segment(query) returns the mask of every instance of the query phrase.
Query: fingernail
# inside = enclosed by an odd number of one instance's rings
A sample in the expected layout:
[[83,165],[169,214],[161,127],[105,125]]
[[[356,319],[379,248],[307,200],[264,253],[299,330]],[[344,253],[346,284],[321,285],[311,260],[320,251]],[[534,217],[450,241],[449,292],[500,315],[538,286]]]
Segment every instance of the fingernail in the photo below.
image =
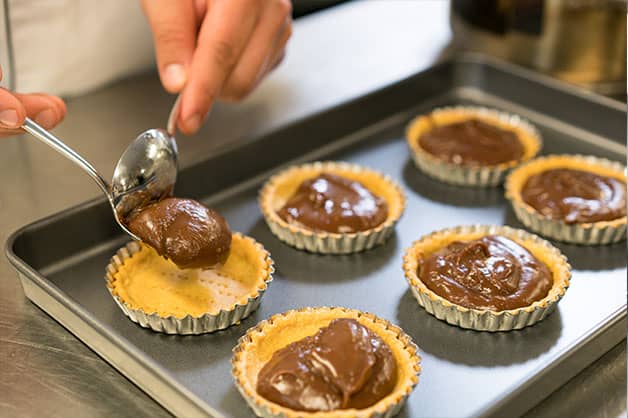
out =
[[181,89],[184,85],[186,81],[186,73],[183,65],[179,64],[168,64],[164,69],[164,82],[170,89],[177,90]]
[[52,128],[55,124],[56,120],[56,116],[52,110],[47,109],[42,111],[35,116],[35,121],[39,124],[45,128]]
[[0,111],[0,124],[4,125],[6,127],[13,128],[18,127],[18,116],[17,112],[13,109],[8,109]]
[[192,132],[197,132],[200,127],[202,122],[202,118],[200,114],[194,114],[185,120],[185,125],[188,130]]

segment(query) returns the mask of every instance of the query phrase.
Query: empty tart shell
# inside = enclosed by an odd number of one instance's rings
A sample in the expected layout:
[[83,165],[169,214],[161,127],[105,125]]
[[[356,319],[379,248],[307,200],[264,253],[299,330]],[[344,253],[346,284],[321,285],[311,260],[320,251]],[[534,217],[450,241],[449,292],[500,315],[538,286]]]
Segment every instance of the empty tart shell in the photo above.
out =
[[[416,346],[408,335],[398,327],[385,320],[371,314],[352,309],[333,307],[318,307],[287,311],[273,316],[252,328],[241,338],[233,351],[232,364],[232,372],[237,388],[258,417],[270,418],[322,418],[326,417],[340,418],[359,417],[363,418],[390,417],[398,413],[417,383],[420,370],[420,357]],[[363,409],[349,409],[313,412],[296,411],[274,403],[260,396],[256,390],[258,373],[276,351],[291,343],[314,334],[337,318],[353,318],[377,334],[390,347],[398,367],[397,383],[391,393],[370,407]]]
[[[343,162],[315,162],[291,167],[271,177],[262,188],[259,197],[259,204],[265,219],[273,234],[286,243],[296,248],[316,253],[331,254],[346,254],[358,252],[372,248],[383,243],[392,235],[395,226],[403,213],[405,206],[405,196],[400,186],[389,177],[376,171],[354,164]],[[288,223],[279,216],[277,212],[295,192],[303,181],[317,176],[322,173],[329,173],[341,176],[359,182],[373,193],[384,199],[388,206],[388,215],[385,221],[376,227],[368,230],[352,233],[342,233],[316,232],[301,226]]]
[[[403,267],[406,279],[414,296],[418,302],[427,312],[448,323],[459,327],[481,331],[506,331],[523,328],[535,324],[549,315],[555,308],[557,303],[564,295],[570,283],[571,268],[564,255],[547,241],[529,232],[504,226],[484,225],[475,225],[471,226],[462,226],[440,230],[424,236],[407,249],[403,259]],[[488,235],[500,235],[517,242],[548,267],[552,273],[553,284],[546,297],[534,302],[528,306],[511,310],[497,311],[473,309],[455,304],[435,293],[422,282],[417,271],[420,260],[456,241],[466,241],[478,239]]]
[[626,228],[627,220],[626,216],[607,221],[568,224],[564,221],[552,219],[543,215],[523,200],[522,195],[522,190],[528,179],[532,176],[551,169],[565,168],[591,172],[595,174],[613,178],[626,182],[626,167],[620,163],[605,159],[592,156],[576,155],[552,155],[544,157],[539,157],[519,167],[508,176],[505,185],[505,197],[510,201],[516,216],[527,228],[552,239],[575,244],[592,245],[608,244],[618,242],[626,238]]
[[[427,114],[416,117],[408,125],[406,129],[406,140],[412,157],[417,167],[426,174],[438,180],[455,185],[483,187],[496,186],[502,183],[508,171],[514,167],[538,154],[542,146],[542,139],[537,129],[530,123],[517,115],[483,107],[463,106],[438,108]],[[442,160],[421,147],[420,139],[423,135],[436,127],[466,121],[471,119],[476,119],[501,129],[513,132],[517,137],[523,146],[524,152],[520,159],[506,162],[495,165],[474,165],[456,164]]]
[[238,233],[233,233],[230,253],[225,263],[208,270],[195,269],[181,270],[172,262],[162,257],[151,247],[140,242],[131,242],[119,250],[111,259],[106,271],[106,286],[116,303],[129,318],[143,327],[169,334],[200,334],[227,328],[250,315],[259,305],[262,297],[271,281],[274,268],[270,255],[261,245],[251,238]]

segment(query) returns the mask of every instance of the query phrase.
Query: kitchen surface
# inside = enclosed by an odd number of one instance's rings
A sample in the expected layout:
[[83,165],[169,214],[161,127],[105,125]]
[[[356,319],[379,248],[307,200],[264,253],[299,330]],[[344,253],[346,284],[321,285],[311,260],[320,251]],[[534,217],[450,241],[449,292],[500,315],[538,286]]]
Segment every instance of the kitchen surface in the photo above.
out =
[[[296,19],[286,59],[252,95],[241,104],[218,104],[201,131],[192,137],[178,136],[180,166],[185,168],[336,106],[342,104],[445,61],[455,53],[451,38],[449,3],[444,1],[383,1],[368,0],[351,2]],[[26,298],[14,269],[4,256],[0,261],[0,415],[22,417],[115,416],[170,416],[167,411]],[[87,159],[107,178],[111,178],[114,165],[132,138],[145,129],[163,126],[174,98],[163,91],[156,74],[149,73],[135,76],[68,101],[68,116],[54,132]],[[91,180],[69,162],[32,138],[23,136],[0,140],[0,172],[5,184],[0,189],[0,235],[4,240],[19,227],[101,195]],[[538,404],[534,401],[525,417],[582,416],[618,417],[626,415],[626,344],[624,340],[606,353],[598,352],[600,358]],[[603,97],[602,103],[618,105]],[[85,280],[102,280],[87,276]]]

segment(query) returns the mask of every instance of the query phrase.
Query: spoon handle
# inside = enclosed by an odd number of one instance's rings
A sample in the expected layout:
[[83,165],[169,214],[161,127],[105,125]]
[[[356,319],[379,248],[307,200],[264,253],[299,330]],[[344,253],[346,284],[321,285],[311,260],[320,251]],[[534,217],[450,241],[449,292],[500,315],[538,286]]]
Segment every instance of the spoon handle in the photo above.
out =
[[27,117],[21,127],[27,132],[42,142],[51,147],[56,151],[72,161],[86,172],[97,184],[100,188],[107,196],[111,201],[109,186],[92,165],[77,153],[48,131]]
[[166,131],[171,137],[175,137],[177,126],[177,121],[179,114],[181,95],[179,95],[174,103],[168,118],[167,123]]

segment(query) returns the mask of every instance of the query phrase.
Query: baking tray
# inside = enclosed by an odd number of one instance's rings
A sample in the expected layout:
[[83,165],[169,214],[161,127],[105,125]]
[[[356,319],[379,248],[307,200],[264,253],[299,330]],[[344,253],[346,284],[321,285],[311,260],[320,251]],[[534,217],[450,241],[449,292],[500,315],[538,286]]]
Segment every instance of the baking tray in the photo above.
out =
[[[113,221],[108,204],[103,199],[86,203],[20,229],[9,238],[5,252],[18,272],[25,295],[171,412],[181,416],[253,416],[231,381],[229,361],[234,344],[248,328],[275,313],[304,306],[339,305],[373,312],[401,326],[418,343],[423,359],[421,380],[400,417],[513,416],[525,412],[626,336],[626,243],[594,248],[557,244],[574,266],[572,284],[555,313],[542,322],[525,330],[493,334],[460,329],[435,319],[418,306],[407,287],[401,267],[403,250],[415,239],[433,230],[461,224],[490,223],[520,227],[503,196],[503,188],[471,189],[449,186],[422,175],[412,164],[402,134],[409,118],[441,105],[474,104],[495,107],[520,114],[535,123],[544,137],[544,153],[584,153],[625,161],[626,113],[622,104],[587,94],[515,67],[474,56],[465,56],[439,65],[373,93],[295,123],[263,137],[246,140],[242,145],[212,156],[205,161],[181,171],[177,187],[177,195],[197,198],[223,212],[234,230],[250,235],[267,246],[278,269],[259,310],[239,325],[220,332],[199,336],[166,336],[141,328],[125,318],[104,287],[104,269],[111,255],[127,240]],[[407,209],[388,243],[368,252],[347,256],[321,256],[295,250],[276,239],[266,226],[256,203],[258,188],[271,173],[290,164],[317,159],[346,160],[376,168],[396,179],[407,190]]]

